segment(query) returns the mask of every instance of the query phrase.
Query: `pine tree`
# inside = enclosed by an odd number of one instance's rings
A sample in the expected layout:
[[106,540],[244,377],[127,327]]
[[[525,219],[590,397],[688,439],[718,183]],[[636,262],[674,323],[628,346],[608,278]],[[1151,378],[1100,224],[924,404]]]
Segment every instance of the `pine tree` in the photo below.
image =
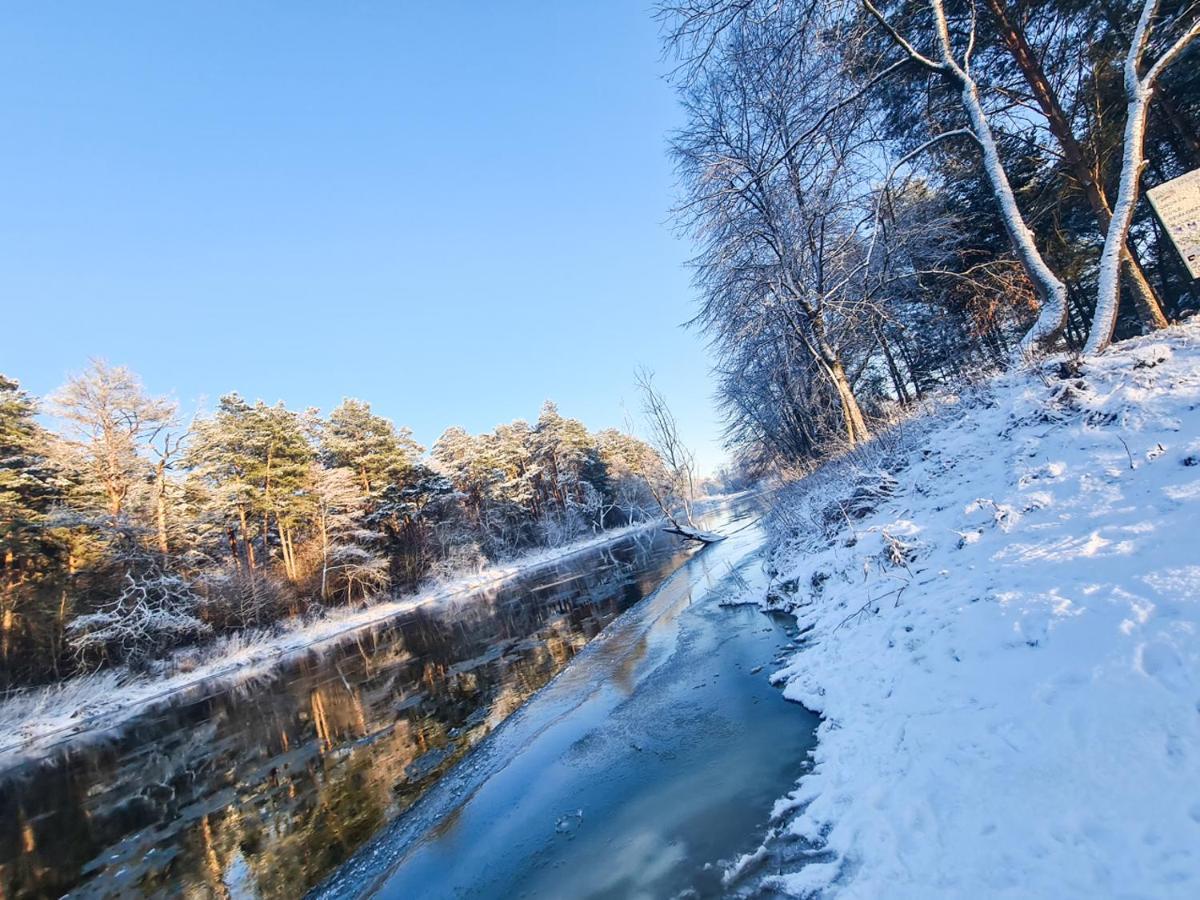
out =
[[373,495],[389,485],[403,485],[410,470],[423,450],[413,439],[407,427],[398,429],[391,421],[372,413],[369,403],[347,398],[331,413],[328,421],[321,430],[321,450],[326,466],[351,469],[367,495]]
[[145,455],[147,447],[175,421],[176,406],[167,399],[151,397],[134,374],[122,366],[113,367],[102,360],[94,360],[87,372],[71,377],[52,399],[57,414],[67,422],[88,466],[89,481],[101,491],[103,512],[114,522],[127,513],[131,492],[148,482],[149,463]]
[[40,588],[61,575],[67,549],[59,534],[49,525],[48,516],[62,497],[62,482],[48,455],[51,438],[36,422],[37,405],[14,381],[0,374],[0,564],[3,570],[2,594],[0,598],[0,658],[8,669],[14,649],[15,635],[26,608],[37,599]]
[[187,464],[209,492],[232,548],[250,572],[264,564],[277,544],[286,576],[293,582],[301,577],[296,551],[297,533],[311,507],[311,466],[315,454],[307,436],[312,422],[311,414],[300,415],[279,404],[270,407],[261,401],[251,405],[235,393],[221,398],[216,416],[197,423],[195,439],[188,452]]

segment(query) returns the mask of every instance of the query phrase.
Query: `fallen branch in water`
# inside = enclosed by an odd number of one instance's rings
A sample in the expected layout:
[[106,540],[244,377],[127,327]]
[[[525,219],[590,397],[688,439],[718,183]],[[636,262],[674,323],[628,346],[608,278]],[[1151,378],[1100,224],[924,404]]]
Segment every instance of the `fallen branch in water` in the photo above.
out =
[[708,544],[724,540],[725,536],[718,533],[701,530],[682,525],[673,522],[663,528],[664,532],[677,535],[686,539]]

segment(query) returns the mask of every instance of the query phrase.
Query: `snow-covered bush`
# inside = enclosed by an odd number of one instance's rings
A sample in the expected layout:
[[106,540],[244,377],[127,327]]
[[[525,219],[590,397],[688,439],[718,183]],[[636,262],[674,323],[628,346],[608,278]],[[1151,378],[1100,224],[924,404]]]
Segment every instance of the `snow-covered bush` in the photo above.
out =
[[453,542],[448,544],[432,564],[428,576],[431,581],[447,580],[464,575],[478,573],[486,567],[488,560],[478,543],[463,543]]
[[106,660],[138,663],[208,633],[211,628],[197,617],[200,601],[187,581],[178,575],[152,568],[140,574],[126,573],[122,591],[115,599],[95,612],[78,617],[67,626],[69,644],[81,660]]
[[204,621],[218,632],[249,627],[263,626],[276,621],[292,612],[298,612],[304,604],[293,591],[288,590],[274,577],[258,572],[244,572],[236,570],[223,570],[204,574],[198,585],[203,594],[200,613]]

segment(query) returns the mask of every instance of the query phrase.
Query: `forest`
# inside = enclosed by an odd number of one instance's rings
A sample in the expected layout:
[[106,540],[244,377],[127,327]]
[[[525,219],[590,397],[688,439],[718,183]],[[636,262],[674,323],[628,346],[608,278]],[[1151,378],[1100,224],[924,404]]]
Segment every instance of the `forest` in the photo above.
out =
[[[96,360],[42,404],[9,378],[0,376],[0,538],[4,545],[0,649],[0,685],[14,688],[118,663],[142,667],[172,650],[227,633],[411,590],[427,579],[468,572],[531,548],[555,546],[598,531],[644,521],[659,514],[658,500],[676,496],[675,477],[648,443],[612,428],[594,433],[547,401],[534,424],[519,420],[480,435],[449,427],[427,453],[406,430],[373,412],[368,403],[348,398],[326,416],[227,394],[211,414],[185,422],[175,401],[150,394],[131,371]],[[39,423],[40,411],[62,426],[59,434]]]
[[[1200,897],[1200,559],[1200,234],[1200,0],[632,0],[622,3],[308,5],[300,16],[261,4],[120,14],[13,12],[6,147],[15,201],[0,209],[10,304],[0,376],[0,882],[0,895],[290,897]],[[611,405],[629,373],[641,401],[639,422],[597,430],[546,401],[534,418],[499,424],[550,392],[575,409]],[[425,432],[429,406],[443,403],[463,426]],[[728,464],[709,478],[697,465],[720,443]],[[678,421],[646,361],[683,397]],[[192,384],[237,391],[191,406]]]
[[1200,294],[1141,192],[1200,167],[1200,69],[1196,53],[1200,16],[1188,0],[1134,2],[1055,0],[776,2],[772,0],[671,0],[660,7],[660,23],[687,120],[670,141],[682,188],[675,220],[699,247],[694,263],[699,308],[693,323],[711,341],[728,441],[744,466],[756,471],[802,471],[868,439],[879,427],[928,395],[1051,350],[1097,354],[1113,340],[1163,329],[1197,310]]
[[[695,241],[696,329],[709,340],[735,470],[748,476],[793,475],[855,446],[927,396],[1047,350],[1098,353],[1115,338],[1153,332],[1196,311],[1200,296],[1141,191],[1200,167],[1200,69],[1193,53],[1200,22],[1189,2],[957,1],[776,2],[772,0],[684,0],[662,4],[657,12],[685,119],[668,144],[681,186],[675,223]],[[21,686],[116,662],[137,664],[206,637],[415,587],[424,580],[639,519],[692,494],[675,482],[694,473],[635,438],[611,429],[594,434],[547,403],[534,425],[519,420],[479,436],[451,427],[428,452],[363,402],[348,399],[326,417],[228,394],[211,415],[185,423],[175,402],[149,394],[128,370],[98,361],[42,404],[8,377],[0,381],[0,519],[3,535],[0,683]],[[39,425],[39,412],[51,413],[62,434]]]

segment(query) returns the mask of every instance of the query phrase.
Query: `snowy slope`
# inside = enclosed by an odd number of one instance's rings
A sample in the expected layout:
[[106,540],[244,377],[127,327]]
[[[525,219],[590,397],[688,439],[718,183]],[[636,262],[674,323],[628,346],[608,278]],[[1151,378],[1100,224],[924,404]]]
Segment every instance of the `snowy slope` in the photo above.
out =
[[1200,323],[1121,345],[1068,377],[1061,360],[1006,376],[951,399],[855,456],[792,488],[776,515],[779,538],[767,565],[772,584],[762,603],[792,609],[807,640],[776,676],[789,697],[823,714],[813,770],[776,810],[776,846],[793,839],[791,860],[766,886],[792,894],[846,897],[1200,897]]

